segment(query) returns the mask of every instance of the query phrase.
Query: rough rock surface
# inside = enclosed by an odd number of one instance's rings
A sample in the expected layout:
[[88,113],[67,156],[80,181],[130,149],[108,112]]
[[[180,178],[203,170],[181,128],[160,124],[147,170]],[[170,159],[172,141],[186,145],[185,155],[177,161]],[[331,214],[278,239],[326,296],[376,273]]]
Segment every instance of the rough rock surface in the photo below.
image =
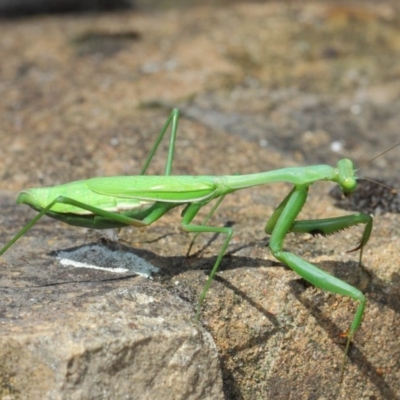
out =
[[1,301],[0,352],[1,365],[0,370],[2,398],[19,399],[68,399],[121,398],[210,399],[222,398],[219,362],[214,342],[210,334],[193,323],[191,308],[159,286],[141,277],[112,283],[105,281],[78,282],[47,286],[3,289]]

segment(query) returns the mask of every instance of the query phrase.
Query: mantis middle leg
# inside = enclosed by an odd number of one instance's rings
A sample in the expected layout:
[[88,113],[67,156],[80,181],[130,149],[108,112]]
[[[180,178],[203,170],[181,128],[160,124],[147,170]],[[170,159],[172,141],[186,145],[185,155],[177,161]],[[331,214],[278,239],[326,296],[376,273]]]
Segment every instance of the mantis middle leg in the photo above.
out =
[[[187,206],[183,213],[183,218],[181,224],[182,229],[187,232],[191,232],[196,233],[195,237],[200,233],[204,232],[211,233],[220,233],[226,235],[226,237],[219,253],[216,261],[209,276],[201,294],[199,300],[196,316],[197,320],[199,316],[202,303],[222,260],[222,259],[231,239],[233,233],[233,229],[229,227],[214,227],[205,225],[201,225],[191,224],[191,222],[194,218],[200,209],[205,204],[197,203],[192,203]],[[213,207],[211,214],[216,208],[220,203],[220,201],[218,201],[216,206]],[[208,221],[207,217],[211,216],[209,212],[209,214],[206,218]]]

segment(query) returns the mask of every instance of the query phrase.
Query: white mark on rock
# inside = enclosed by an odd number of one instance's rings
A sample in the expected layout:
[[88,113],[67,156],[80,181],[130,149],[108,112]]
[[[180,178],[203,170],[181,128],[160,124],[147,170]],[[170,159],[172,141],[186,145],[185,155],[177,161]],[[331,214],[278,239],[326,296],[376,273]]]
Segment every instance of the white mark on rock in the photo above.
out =
[[142,258],[132,253],[119,250],[113,251],[104,246],[96,245],[91,245],[68,251],[61,251],[57,253],[57,257],[62,266],[71,266],[77,268],[86,268],[118,273],[122,273],[133,272],[133,273],[150,279],[152,273],[157,273],[159,269]]

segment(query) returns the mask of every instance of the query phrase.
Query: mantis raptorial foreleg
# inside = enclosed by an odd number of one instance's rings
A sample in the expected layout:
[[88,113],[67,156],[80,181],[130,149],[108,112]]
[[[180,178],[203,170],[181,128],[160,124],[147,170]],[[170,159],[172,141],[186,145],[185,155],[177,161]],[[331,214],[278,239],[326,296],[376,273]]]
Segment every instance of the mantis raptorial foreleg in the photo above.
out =
[[361,243],[358,247],[361,252],[364,245],[368,240],[372,229],[372,217],[364,215],[361,220],[358,219],[359,215],[321,220],[303,221],[295,221],[295,219],[300,212],[307,198],[308,190],[308,186],[295,186],[288,195],[278,207],[266,226],[266,232],[271,234],[270,243],[269,245],[273,255],[279,260],[289,267],[304,279],[313,285],[323,290],[349,297],[359,302],[358,308],[347,336],[347,340],[342,367],[342,374],[343,376],[344,367],[350,344],[353,337],[360,325],[365,307],[366,299],[362,292],[354,287],[327,273],[310,263],[290,252],[282,251],[284,240],[288,232],[303,232],[327,234],[333,233],[352,225],[359,223],[365,223],[366,225]]
[[352,215],[314,220],[303,220],[295,221],[290,231],[294,233],[309,233],[313,235],[318,235],[327,236],[356,225],[363,224],[365,225],[364,230],[359,245],[352,249],[346,252],[352,252],[360,250],[359,261],[359,267],[362,263],[363,248],[368,241],[372,230],[373,219],[370,215],[364,214],[354,214]]
[[[303,220],[293,221],[289,231],[293,233],[308,233],[315,235],[329,236],[347,228],[361,224],[365,225],[362,237],[358,246],[348,251],[349,252],[360,250],[359,265],[363,264],[362,263],[363,248],[369,240],[372,231],[373,219],[370,215],[364,214],[355,214],[345,216],[313,220]],[[293,193],[293,192],[297,190],[295,186],[282,202],[281,202],[268,221],[265,228],[266,233],[271,234],[282,212]]]

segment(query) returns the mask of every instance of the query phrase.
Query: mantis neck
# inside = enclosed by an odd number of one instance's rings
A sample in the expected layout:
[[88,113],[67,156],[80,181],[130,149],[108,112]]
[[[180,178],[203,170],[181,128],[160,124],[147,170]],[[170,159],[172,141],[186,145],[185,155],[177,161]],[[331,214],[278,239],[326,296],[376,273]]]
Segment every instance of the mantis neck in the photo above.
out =
[[259,173],[240,175],[230,175],[217,177],[219,183],[229,189],[229,191],[233,191],[260,185],[277,182],[287,182],[296,185],[310,185],[316,181],[322,180],[338,182],[338,170],[328,165],[315,165],[317,166],[299,167],[291,167]]

